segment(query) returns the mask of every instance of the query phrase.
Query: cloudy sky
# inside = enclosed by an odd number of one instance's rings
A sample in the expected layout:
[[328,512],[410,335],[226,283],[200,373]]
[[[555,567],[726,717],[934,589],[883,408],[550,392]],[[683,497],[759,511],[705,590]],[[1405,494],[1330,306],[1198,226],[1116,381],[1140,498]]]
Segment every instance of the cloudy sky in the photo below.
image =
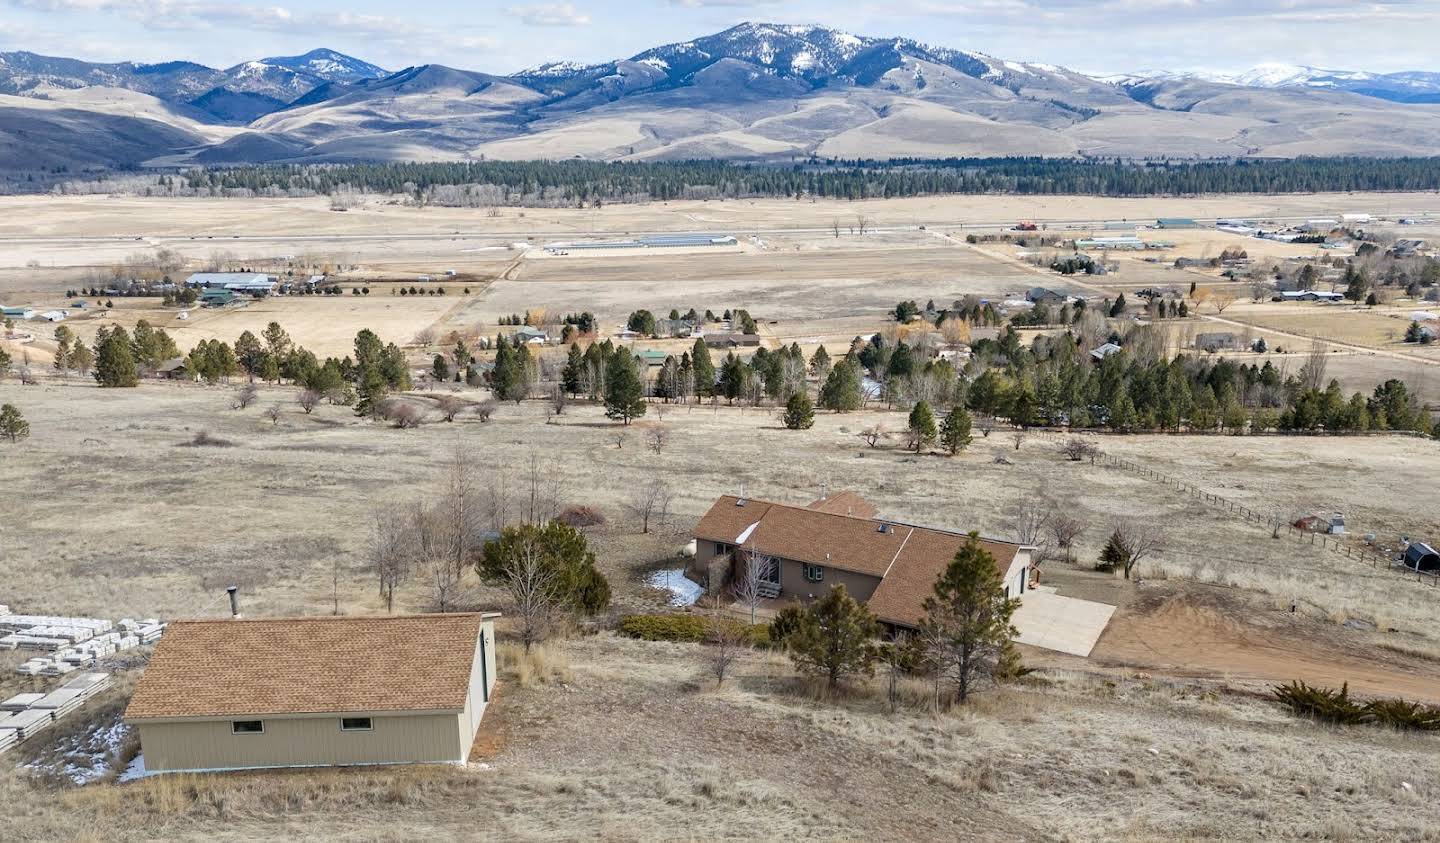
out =
[[649,47],[707,34],[745,20],[821,24],[873,36],[903,35],[934,44],[989,53],[1003,58],[1056,63],[1087,71],[1115,72],[1160,69],[1235,72],[1267,61],[1375,71],[1440,70],[1440,0],[1366,3],[1361,0],[869,0],[514,0],[498,2],[463,0],[0,0],[0,50],[24,50],[100,61],[189,59],[214,66],[328,46],[392,69],[431,62],[490,72],[511,72],[543,61],[566,59],[589,62],[629,56]]

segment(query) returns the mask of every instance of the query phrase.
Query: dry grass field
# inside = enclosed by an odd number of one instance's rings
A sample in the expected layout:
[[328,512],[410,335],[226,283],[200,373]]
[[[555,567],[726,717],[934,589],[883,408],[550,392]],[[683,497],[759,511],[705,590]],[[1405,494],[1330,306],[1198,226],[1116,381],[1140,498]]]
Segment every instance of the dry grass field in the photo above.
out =
[[[0,764],[0,839],[111,839],[116,828],[153,839],[803,838],[1440,840],[1434,738],[1325,728],[1293,719],[1262,698],[1269,685],[1294,679],[1440,703],[1440,589],[1268,529],[1177,489],[1116,467],[1066,461],[1055,437],[994,432],[957,458],[907,453],[894,438],[870,449],[856,433],[873,423],[902,431],[902,412],[819,413],[810,431],[786,431],[773,409],[656,405],[627,432],[585,403],[549,418],[540,402],[503,405],[488,423],[467,412],[448,425],[432,409],[440,391],[407,396],[430,415],[418,430],[393,430],[326,404],[305,415],[291,387],[264,387],[249,410],[230,409],[236,387],[147,382],[135,390],[100,390],[88,379],[49,373],[50,324],[32,322],[7,350],[42,372],[38,387],[0,380],[0,403],[16,403],[33,427],[29,439],[0,445],[0,602],[28,611],[119,616],[219,616],[232,583],[252,616],[384,611],[365,548],[376,513],[435,496],[456,448],[466,452],[513,519],[524,503],[532,458],[555,502],[597,507],[609,522],[588,532],[620,612],[657,610],[665,601],[643,578],[676,564],[691,527],[720,493],[803,503],[847,487],[863,493],[888,517],[1013,539],[1013,511],[1039,498],[1085,522],[1074,563],[1046,562],[1043,581],[1070,595],[1119,607],[1089,660],[1026,648],[1030,680],[990,692],[965,711],[933,712],[923,688],[907,686],[903,711],[888,712],[879,680],[831,700],[795,679],[782,658],[750,653],[723,690],[709,686],[698,646],[637,643],[592,629],[510,663],[468,767],[175,777],[68,789]],[[1068,279],[1021,263],[1010,246],[964,244],[965,226],[1045,220],[1054,228],[1143,215],[1281,217],[1440,210],[1440,196],[1331,196],[1138,200],[978,197],[852,203],[720,202],[486,213],[370,203],[350,213],[329,212],[323,200],[0,199],[0,301],[54,306],[93,269],[160,246],[179,249],[197,265],[217,250],[262,264],[285,254],[323,256],[342,266],[343,297],[279,297],[182,319],[153,300],[124,299],[66,322],[87,342],[102,324],[161,324],[182,348],[278,323],[318,355],[345,354],[361,327],[406,347],[418,367],[437,349],[411,344],[418,332],[495,334],[499,317],[528,310],[593,311],[611,331],[633,310],[749,308],[770,343],[840,344],[883,328],[896,301],[1014,296],[1037,284],[1084,296],[1214,279],[1125,256],[1111,277]],[[1440,537],[1433,496],[1440,444],[1409,438],[1103,436],[1101,448],[1265,513],[1345,512],[1353,553],[1369,532],[1391,547],[1402,536]],[[1395,343],[1388,330],[1406,313],[1241,302],[1171,326],[1174,347],[1203,330],[1266,336],[1272,353],[1230,355],[1298,370],[1315,332],[1334,340],[1328,369],[1350,391],[1398,376],[1440,401],[1440,357]],[[508,248],[587,234],[699,229],[735,232],[743,246],[714,253],[550,256]],[[1132,582],[1092,570],[1102,544],[1118,521],[1163,524],[1165,541]],[[644,535],[630,506],[634,491],[659,478],[675,493],[667,518]],[[125,669],[118,687],[84,716],[97,728],[113,725],[137,670]],[[1213,232],[1145,232],[1181,243],[1175,255],[1224,248]],[[59,731],[20,754],[21,763],[53,768],[66,736]],[[397,594],[397,611],[426,610],[434,595],[416,578]],[[419,274],[436,275],[447,296],[395,296]],[[463,602],[503,608],[502,594],[470,580]],[[44,682],[14,677],[0,659],[0,697]],[[845,229],[860,213],[876,228],[862,237]],[[653,428],[669,431],[664,449],[646,447]],[[642,343],[676,352],[689,342]]]

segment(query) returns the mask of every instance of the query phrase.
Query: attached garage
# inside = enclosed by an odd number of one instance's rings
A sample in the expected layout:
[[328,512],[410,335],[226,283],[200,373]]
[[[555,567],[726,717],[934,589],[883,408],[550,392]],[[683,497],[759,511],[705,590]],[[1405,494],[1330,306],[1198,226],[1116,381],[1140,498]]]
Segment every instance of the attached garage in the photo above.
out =
[[464,762],[495,686],[494,615],[468,613],[421,616],[182,621],[170,624],[140,682],[124,718],[138,729],[147,772],[206,771],[277,767]]

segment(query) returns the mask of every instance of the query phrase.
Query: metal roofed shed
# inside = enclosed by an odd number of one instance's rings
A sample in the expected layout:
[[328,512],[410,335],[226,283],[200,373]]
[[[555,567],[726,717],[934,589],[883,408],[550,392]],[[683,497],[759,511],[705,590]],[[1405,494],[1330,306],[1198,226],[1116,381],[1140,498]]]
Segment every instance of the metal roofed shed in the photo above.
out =
[[269,293],[276,287],[276,280],[270,275],[258,273],[202,272],[191,274],[185,281],[185,286],[208,289],[219,289],[250,293]]
[[1196,229],[1200,227],[1196,220],[1189,218],[1159,218],[1156,222],[1157,227],[1161,229]]
[[1406,549],[1403,559],[1403,563],[1406,567],[1416,571],[1435,574],[1440,573],[1440,553],[1428,544],[1421,542],[1413,542]]
[[173,621],[158,645],[124,715],[126,722],[138,728],[147,770],[159,772],[363,764],[464,763],[493,690],[495,675],[494,614],[459,613],[407,616]]

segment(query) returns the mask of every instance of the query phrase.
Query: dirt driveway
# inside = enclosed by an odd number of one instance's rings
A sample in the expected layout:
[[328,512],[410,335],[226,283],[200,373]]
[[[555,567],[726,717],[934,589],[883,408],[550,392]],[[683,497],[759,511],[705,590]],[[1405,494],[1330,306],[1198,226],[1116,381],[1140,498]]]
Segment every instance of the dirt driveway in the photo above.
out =
[[1136,667],[1170,675],[1269,684],[1299,679],[1311,684],[1338,687],[1347,681],[1353,692],[1364,695],[1394,696],[1440,702],[1440,662],[1409,656],[1378,645],[1385,634],[1352,629],[1326,621],[1259,606],[1231,590],[1216,588],[1177,590],[1166,584],[1141,595],[1117,612],[1091,653],[1091,660],[1102,665]]

